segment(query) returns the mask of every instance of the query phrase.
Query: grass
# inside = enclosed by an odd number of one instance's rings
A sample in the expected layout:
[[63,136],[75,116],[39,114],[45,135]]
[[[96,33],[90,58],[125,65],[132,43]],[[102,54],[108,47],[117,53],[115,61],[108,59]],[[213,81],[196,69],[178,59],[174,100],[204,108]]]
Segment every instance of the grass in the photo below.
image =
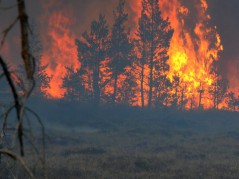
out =
[[47,168],[48,174],[51,179],[79,178],[92,179],[97,178],[112,179],[151,178],[149,179],[168,178],[187,178],[198,179],[239,178],[239,114],[222,111],[192,111],[185,112],[167,111],[163,112],[153,111],[143,111],[139,109],[100,109],[95,111],[82,109],[72,109],[75,114],[66,113],[58,108],[55,109],[61,112],[50,116],[46,115],[44,119],[48,134],[51,139],[47,146]]
[[57,126],[53,131],[50,125],[48,129],[51,134],[53,141],[48,152],[48,169],[55,172],[49,172],[50,178],[118,178],[211,178],[239,178],[239,170],[239,115],[235,113],[223,112],[194,112],[172,113],[170,112],[162,114],[158,112],[145,113],[141,111],[141,115],[129,114],[124,114],[123,111],[112,113],[101,113],[102,115],[98,117],[91,117],[87,120],[79,118],[75,123],[74,128],[70,125],[65,124],[61,127]]

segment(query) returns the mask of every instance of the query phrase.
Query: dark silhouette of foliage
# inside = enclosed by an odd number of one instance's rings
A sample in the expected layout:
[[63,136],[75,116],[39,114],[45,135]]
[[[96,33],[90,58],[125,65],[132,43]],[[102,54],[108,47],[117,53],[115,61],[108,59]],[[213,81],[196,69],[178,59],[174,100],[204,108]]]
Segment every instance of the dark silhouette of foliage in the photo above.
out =
[[125,72],[125,79],[123,80],[121,90],[119,92],[120,100],[118,101],[122,104],[127,106],[128,105],[132,106],[133,105],[137,102],[137,98],[136,94],[138,85],[135,80],[135,76],[132,69],[130,69]]
[[62,86],[66,91],[65,96],[64,96],[67,100],[71,101],[75,101],[81,103],[86,103],[92,100],[89,98],[91,97],[86,88],[85,85],[87,82],[84,77],[85,72],[83,67],[75,71],[73,67],[66,67],[67,71],[66,75],[63,79],[63,86]]
[[[161,85],[162,89],[166,82],[166,73],[169,69],[167,62],[168,58],[167,51],[170,45],[170,43],[173,33],[173,31],[170,26],[168,19],[164,20],[162,17],[161,12],[159,8],[159,4],[158,0],[142,0],[142,9],[141,16],[139,21],[139,25],[138,36],[141,42],[142,46],[142,53],[141,58],[145,56],[147,62],[141,61],[141,65],[143,69],[144,63],[148,64],[149,70],[149,75],[148,79],[149,79],[148,101],[148,105],[149,109],[152,105],[153,99],[153,94],[156,85]],[[156,79],[163,82],[160,84],[156,83]],[[140,76],[144,76],[142,71]],[[143,80],[142,78],[141,84],[142,86]]]
[[116,99],[118,91],[118,85],[119,75],[123,74],[125,71],[126,67],[130,66],[131,64],[130,57],[130,53],[132,49],[132,45],[130,42],[129,38],[129,34],[126,30],[125,24],[128,19],[128,15],[125,11],[125,2],[124,0],[120,0],[118,5],[115,11],[113,12],[114,16],[114,23],[112,28],[111,37],[111,42],[110,40],[111,45],[109,50],[110,54],[110,61],[108,65],[111,70],[112,76],[113,81],[114,79],[113,91],[113,95],[112,99],[113,103],[116,103]]
[[230,93],[226,94],[226,101],[228,108],[228,110],[235,111],[239,109],[239,98],[237,97],[236,96],[234,92],[228,92]]
[[82,34],[82,36],[83,40],[78,40],[76,41],[78,48],[78,52],[81,58],[79,59],[82,64],[86,67],[89,77],[89,78],[93,77],[89,81],[90,85],[88,86],[92,88],[93,97],[93,101],[94,105],[98,106],[100,102],[101,92],[101,83],[104,75],[101,71],[102,67],[105,65],[104,63],[108,54],[107,54],[109,47],[109,34],[108,25],[107,27],[105,16],[101,15],[99,15],[99,17],[98,21],[94,21],[92,22],[90,32],[86,32]]

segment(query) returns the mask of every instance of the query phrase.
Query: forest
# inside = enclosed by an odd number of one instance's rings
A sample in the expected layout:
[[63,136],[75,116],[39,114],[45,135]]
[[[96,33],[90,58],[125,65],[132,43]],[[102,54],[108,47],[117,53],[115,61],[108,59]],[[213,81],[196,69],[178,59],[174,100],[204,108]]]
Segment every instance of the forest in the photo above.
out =
[[[197,39],[202,40],[214,39],[204,48],[211,48],[206,51],[206,55],[199,57],[207,59],[202,61],[201,65],[206,67],[202,69],[194,69],[189,72],[184,69],[189,68],[196,68],[189,64],[186,68],[182,64],[185,58],[180,59],[183,54],[172,62],[172,58],[176,55],[170,52],[170,45],[175,31],[171,26],[169,19],[164,19],[161,12],[157,1],[150,2],[146,1],[142,3],[142,10],[138,22],[137,29],[130,29],[127,27],[128,19],[128,15],[125,9],[125,2],[121,1],[112,13],[114,21],[112,25],[109,27],[106,16],[100,14],[97,20],[92,21],[90,29],[84,32],[80,38],[75,39],[75,43],[77,50],[77,57],[80,67],[70,66],[64,66],[66,73],[61,77],[63,81],[59,89],[64,92],[59,100],[63,100],[77,102],[80,104],[100,106],[105,105],[117,105],[136,106],[144,108],[170,108],[182,110],[199,109],[215,109],[237,111],[239,105],[237,92],[230,89],[228,81],[230,80],[220,74],[218,58],[223,48],[218,39],[219,37],[215,30],[210,28],[206,39]],[[48,75],[47,69],[50,64],[43,64],[42,59],[42,47],[37,30],[37,25],[33,23],[33,30],[34,34],[30,42],[33,54],[36,56],[37,60],[36,80],[38,84],[36,85],[35,96],[40,96],[47,100],[55,99],[47,92],[51,87],[50,82],[54,75]],[[202,48],[198,42],[190,47],[199,52]],[[202,32],[206,27],[200,27]],[[18,71],[22,71],[20,66]]]

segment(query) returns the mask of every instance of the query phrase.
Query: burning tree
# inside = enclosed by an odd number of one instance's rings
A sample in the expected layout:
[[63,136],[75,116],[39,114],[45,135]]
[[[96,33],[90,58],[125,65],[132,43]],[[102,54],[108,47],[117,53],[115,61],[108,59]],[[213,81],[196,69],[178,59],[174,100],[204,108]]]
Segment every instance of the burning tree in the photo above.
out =
[[221,77],[219,73],[215,63],[212,73],[213,73],[214,80],[210,88],[209,89],[209,93],[210,93],[212,97],[211,96],[213,103],[213,108],[218,110],[221,103],[223,103],[225,97],[228,90],[228,80],[225,80],[227,79]]
[[[159,3],[162,8],[162,15],[165,19],[169,15],[169,21],[174,31],[170,46],[168,52],[169,57],[168,64],[171,67],[167,76],[172,83],[175,75],[180,78],[180,90],[183,95],[185,100],[188,99],[187,103],[185,104],[186,108],[190,108],[191,104],[198,104],[194,107],[202,107],[209,108],[213,106],[213,104],[210,98],[210,89],[215,79],[212,72],[213,68],[213,63],[219,59],[219,54],[223,49],[219,35],[216,31],[216,27],[210,25],[211,18],[207,11],[208,7],[207,2],[203,0],[196,2],[189,2],[188,7],[192,4],[190,9],[184,5],[183,1],[173,0],[171,1],[163,0],[159,2]],[[194,12],[194,16],[190,15]],[[187,90],[183,90],[185,86]],[[179,95],[179,99],[183,96]],[[181,103],[180,100],[177,102]]]
[[[166,81],[166,73],[169,69],[169,66],[167,64],[168,56],[167,51],[170,45],[170,41],[173,35],[173,31],[170,26],[168,19],[164,20],[162,17],[161,12],[159,6],[159,0],[142,0],[142,9],[141,16],[139,21],[139,25],[138,36],[140,43],[142,46],[141,48],[142,52],[140,66],[141,64],[141,97],[143,97],[144,90],[143,87],[144,81],[145,65],[147,66],[148,82],[149,89],[148,92],[148,107],[151,108],[153,99],[153,94],[157,85],[163,88],[162,91],[165,90],[164,85]],[[156,85],[156,79],[160,80]],[[144,103],[142,100],[142,104]]]
[[[218,61],[220,53],[223,49],[221,42],[220,36],[217,32],[217,27],[211,24],[211,17],[208,13],[208,6],[205,0],[185,2],[178,0],[145,0],[134,2],[132,1],[128,2],[137,15],[134,20],[136,26],[131,32],[126,30],[127,28],[129,17],[125,7],[126,1],[120,0],[118,5],[113,15],[112,29],[110,31],[106,23],[106,17],[100,15],[99,21],[93,21],[91,28],[88,32],[84,33],[81,38],[77,40],[78,54],[80,63],[75,62],[74,46],[70,43],[69,48],[62,46],[64,49],[59,50],[59,54],[67,50],[67,53],[74,55],[69,58],[74,67],[72,75],[78,70],[78,64],[84,72],[80,74],[85,91],[89,97],[89,101],[93,98],[94,103],[98,105],[101,102],[107,102],[120,103],[124,97],[122,89],[125,89],[124,82],[127,80],[138,84],[137,88],[134,87],[134,101],[133,105],[153,107],[173,107],[179,109],[195,109],[202,108],[206,109],[213,108],[217,109],[227,104],[223,102],[227,88],[227,84],[213,64]],[[62,14],[58,16],[56,12],[51,15],[58,18],[57,25],[52,36],[53,39],[58,38],[61,43],[65,39],[66,44],[76,38],[67,27],[72,23],[69,18]],[[58,73],[54,79],[50,83],[51,88],[51,93],[60,94],[65,92],[64,88],[59,90],[56,84],[61,84],[60,74],[66,74],[67,71],[65,67],[64,70],[56,70]],[[138,59],[134,61],[133,53]],[[55,23],[50,23],[53,29]],[[52,71],[55,64],[51,64]],[[42,59],[49,59],[49,54],[48,56]],[[54,34],[60,31],[57,36]],[[58,68],[62,64],[57,64]],[[129,73],[132,77],[128,78]]]
[[234,92],[230,92],[226,95],[226,99],[227,109],[231,111],[237,111],[239,108],[239,99]]
[[88,95],[87,94],[87,90],[85,86],[86,82],[87,83],[86,79],[88,79],[84,77],[84,75],[86,72],[84,67],[82,67],[78,70],[76,71],[75,72],[74,67],[66,67],[67,71],[66,75],[63,79],[63,88],[66,89],[65,98],[70,101],[76,101],[82,103],[89,101],[91,101]]
[[111,46],[109,50],[110,54],[110,58],[109,67],[111,69],[112,77],[113,81],[114,79],[113,91],[113,95],[112,99],[113,103],[116,103],[117,94],[118,92],[118,88],[119,76],[123,74],[125,72],[126,68],[130,66],[132,62],[130,60],[130,53],[132,50],[132,45],[129,40],[128,34],[129,36],[129,34],[126,30],[125,24],[128,19],[128,14],[125,13],[125,2],[124,0],[120,0],[118,5],[116,9],[113,14],[114,14],[114,23],[112,28],[111,37]]
[[94,99],[93,103],[98,106],[100,102],[101,92],[101,84],[103,77],[102,69],[106,60],[107,54],[109,47],[109,32],[108,27],[106,23],[105,16],[101,15],[100,15],[98,21],[93,21],[91,25],[91,29],[89,33],[87,32],[83,33],[82,36],[83,40],[77,40],[78,49],[78,53],[82,55],[81,63],[87,63],[83,65],[87,67],[89,75],[92,75],[92,79],[89,88],[92,87],[93,95],[93,99]]
[[135,76],[134,72],[130,69],[127,69],[125,73],[125,78],[122,83],[124,83],[123,84],[120,91],[119,92],[120,95],[119,96],[120,99],[119,100],[120,103],[127,106],[132,106],[137,103],[137,93],[138,85],[136,81],[135,80]]

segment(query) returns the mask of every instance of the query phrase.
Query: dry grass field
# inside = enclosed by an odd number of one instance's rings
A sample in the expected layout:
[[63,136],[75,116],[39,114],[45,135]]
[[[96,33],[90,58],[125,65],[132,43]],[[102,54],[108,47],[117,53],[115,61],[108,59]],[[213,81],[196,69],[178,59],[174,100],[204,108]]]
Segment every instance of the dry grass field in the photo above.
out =
[[[47,172],[50,179],[95,179],[103,178],[106,179],[131,179],[135,178],[144,179],[148,178],[152,179],[165,178],[190,178],[194,179],[199,178],[204,179],[235,178],[239,178],[239,114],[221,111],[217,112],[210,111],[204,112],[177,112],[167,111],[163,113],[154,111],[142,111],[138,109],[131,111],[123,110],[125,109],[114,111],[105,109],[93,113],[85,111],[78,111],[83,115],[71,119],[67,119],[67,115],[61,115],[61,117],[51,121],[45,120],[45,124],[49,138],[46,150]],[[36,166],[35,173],[40,177],[40,173]]]

